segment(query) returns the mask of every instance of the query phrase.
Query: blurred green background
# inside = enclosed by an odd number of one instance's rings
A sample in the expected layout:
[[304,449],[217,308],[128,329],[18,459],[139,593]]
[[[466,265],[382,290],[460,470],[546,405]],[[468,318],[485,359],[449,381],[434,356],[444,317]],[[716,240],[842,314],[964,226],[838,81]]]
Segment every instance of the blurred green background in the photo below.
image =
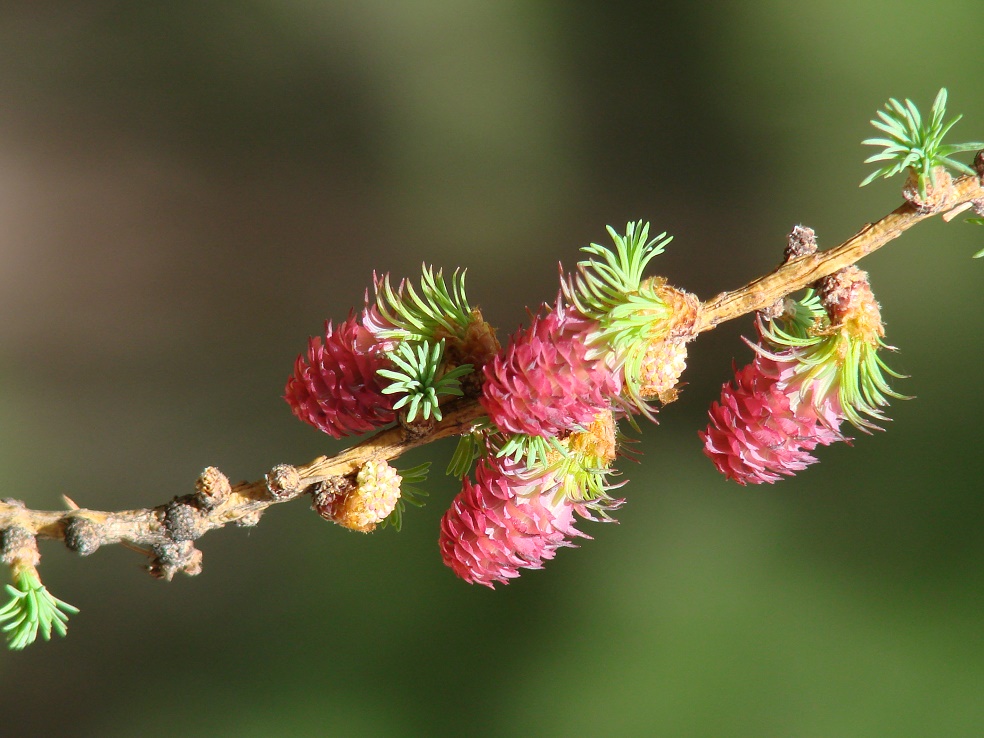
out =
[[[605,239],[604,226],[644,217],[677,237],[655,269],[704,298],[772,269],[794,223],[809,224],[830,247],[898,205],[900,180],[859,189],[869,120],[889,96],[910,96],[926,109],[941,85],[949,87],[956,141],[984,138],[979,0],[725,3],[229,0],[217,2],[10,3],[0,9],[0,444],[5,494],[37,508],[58,508],[65,493],[87,508],[151,506],[188,491],[204,465],[217,465],[236,481],[344,447],[295,420],[279,396],[296,355],[327,317],[342,318],[360,302],[373,270],[415,275],[421,262],[468,267],[469,295],[505,337],[557,289],[557,261],[574,264],[579,246]],[[984,512],[980,378],[984,263],[969,259],[984,243],[984,229],[932,221],[866,260],[896,354],[889,363],[911,377],[895,386],[918,399],[895,403],[888,431],[820,452],[822,464],[775,486],[747,489],[725,482],[702,455],[697,434],[734,358],[745,363],[750,322],[722,327],[693,344],[683,397],[641,434],[642,463],[624,465],[628,502],[615,525],[581,524],[595,538],[496,592],[460,583],[439,561],[437,524],[457,485],[435,474],[428,507],[409,516],[403,532],[360,536],[324,523],[301,502],[272,509],[257,529],[227,529],[204,537],[205,573],[164,585],[139,571],[139,556],[115,546],[82,561],[48,541],[40,571],[55,594],[80,607],[67,639],[0,656],[0,733],[13,736],[978,736],[984,734]],[[453,447],[443,442],[400,462],[445,464]]]

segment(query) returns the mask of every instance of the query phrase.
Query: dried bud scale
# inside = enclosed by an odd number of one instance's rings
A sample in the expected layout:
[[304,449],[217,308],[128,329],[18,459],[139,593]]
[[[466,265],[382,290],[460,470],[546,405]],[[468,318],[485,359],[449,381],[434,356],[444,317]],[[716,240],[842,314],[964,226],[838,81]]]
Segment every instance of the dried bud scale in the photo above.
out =
[[470,363],[477,367],[482,366],[500,351],[501,347],[495,329],[483,319],[481,312],[477,308],[472,311],[472,320],[469,324],[462,342],[462,356],[459,363]]
[[398,418],[400,426],[406,431],[407,440],[412,441],[426,437],[435,427],[438,422],[434,416],[426,418],[419,415],[412,421],[408,420],[405,414],[401,412]]
[[671,286],[662,278],[651,278],[656,294],[667,307],[667,315],[663,322],[652,325],[650,332],[653,337],[664,336],[694,338],[694,330],[700,316],[702,304],[696,296],[678,288]]
[[494,328],[483,320],[481,311],[476,308],[471,310],[470,321],[463,331],[456,332],[441,328],[434,331],[433,340],[437,342],[444,340],[446,344],[445,356],[449,368],[467,364],[480,368],[497,354],[501,348]]
[[783,298],[778,300],[771,305],[759,311],[758,312],[758,318],[765,320],[775,320],[781,318],[785,313],[787,309],[787,298]]
[[355,473],[332,478],[316,484],[311,487],[312,509],[327,521],[334,522],[334,511],[337,505],[355,486]]
[[568,450],[582,456],[594,459],[597,466],[607,469],[615,460],[618,452],[617,437],[617,429],[613,413],[606,411],[597,415],[592,423],[582,432],[572,434],[567,441]]
[[[927,213],[932,213],[948,209],[954,204],[956,194],[953,185],[953,178],[941,165],[933,169],[934,176],[932,181],[923,181],[919,173],[914,170],[910,170],[902,191],[903,198],[920,212]],[[925,191],[921,192],[921,184]]]
[[854,266],[849,266],[821,280],[818,284],[817,292],[829,318],[831,325],[828,331],[847,330],[855,338],[870,343],[877,343],[885,334],[881,318],[880,307],[875,299],[871,289],[867,273]]
[[244,514],[236,518],[233,522],[237,527],[253,527],[257,525],[262,517],[263,511],[262,509],[256,509],[247,512]]

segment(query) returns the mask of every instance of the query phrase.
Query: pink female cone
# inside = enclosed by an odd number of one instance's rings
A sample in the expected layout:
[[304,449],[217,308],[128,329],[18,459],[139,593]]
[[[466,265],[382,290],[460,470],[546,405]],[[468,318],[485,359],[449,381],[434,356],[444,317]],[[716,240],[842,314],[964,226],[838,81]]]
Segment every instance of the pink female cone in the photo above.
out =
[[551,474],[544,476],[542,489],[528,494],[517,494],[509,478],[486,459],[476,468],[476,482],[465,478],[463,488],[442,519],[440,545],[443,560],[458,576],[470,583],[478,583],[492,588],[495,582],[507,583],[510,579],[518,577],[521,568],[540,569],[544,561],[554,558],[557,548],[574,545],[567,539],[578,536],[588,537],[574,528],[574,511],[580,507],[560,494]]
[[515,334],[504,352],[485,365],[485,381],[481,403],[497,427],[504,432],[551,437],[570,429],[589,425],[598,413],[609,408],[620,387],[617,377],[600,361],[587,359],[585,336],[596,325],[573,311],[559,309],[534,318],[530,327]]
[[358,323],[358,319],[352,316],[335,328],[327,322],[324,341],[317,337],[310,338],[307,352],[297,358],[293,375],[288,379],[284,397],[297,417],[336,438],[364,433],[393,422],[396,416],[392,408],[393,398],[381,393],[384,386],[376,371],[389,365],[372,334]]
[[721,473],[743,485],[778,481],[784,475],[792,475],[818,461],[810,452],[817,446],[847,439],[838,431],[843,417],[833,401],[825,400],[817,408],[812,401],[812,392],[804,388],[794,372],[795,362],[781,362],[759,354],[751,364],[736,372],[733,382],[724,385],[720,401],[712,403],[709,413],[712,422],[700,435],[704,443],[704,451]]

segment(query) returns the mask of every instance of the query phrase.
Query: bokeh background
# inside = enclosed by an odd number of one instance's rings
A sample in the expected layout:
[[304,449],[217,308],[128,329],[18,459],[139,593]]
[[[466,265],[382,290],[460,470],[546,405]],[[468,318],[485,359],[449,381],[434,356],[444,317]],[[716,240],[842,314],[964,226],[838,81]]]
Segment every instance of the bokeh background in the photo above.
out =
[[[189,490],[202,467],[216,464],[236,481],[344,447],[294,420],[280,395],[294,358],[327,317],[342,318],[360,302],[373,270],[414,276],[421,262],[468,268],[469,295],[505,337],[557,289],[557,261],[574,264],[579,246],[605,239],[604,226],[644,217],[677,238],[654,266],[673,283],[708,297],[772,269],[794,223],[815,227],[823,247],[834,245],[899,204],[899,180],[859,190],[869,120],[889,96],[910,96],[926,109],[940,86],[949,87],[957,141],[984,138],[979,0],[695,3],[222,0],[215,2],[6,2],[0,9],[0,455],[5,495],[55,509],[65,493],[85,507],[117,509],[153,505]],[[582,524],[594,538],[496,592],[462,584],[439,562],[437,524],[457,485],[435,473],[428,507],[410,514],[403,531],[362,536],[328,525],[300,502],[272,509],[257,529],[227,529],[204,537],[205,573],[163,584],[141,573],[139,557],[116,546],[81,561],[53,542],[43,545],[42,575],[55,594],[81,607],[67,639],[0,656],[0,730],[4,735],[129,736],[980,736],[984,730],[984,519],[981,375],[983,263],[969,257],[984,245],[984,229],[931,221],[866,260],[897,354],[890,364],[911,377],[895,386],[918,399],[894,404],[888,430],[821,453],[823,463],[779,485],[748,489],[723,481],[702,454],[696,435],[735,358],[744,364],[750,321],[721,327],[693,344],[685,392],[641,436],[642,463],[624,465],[628,502],[617,525]],[[401,463],[447,463],[452,443],[417,451]]]

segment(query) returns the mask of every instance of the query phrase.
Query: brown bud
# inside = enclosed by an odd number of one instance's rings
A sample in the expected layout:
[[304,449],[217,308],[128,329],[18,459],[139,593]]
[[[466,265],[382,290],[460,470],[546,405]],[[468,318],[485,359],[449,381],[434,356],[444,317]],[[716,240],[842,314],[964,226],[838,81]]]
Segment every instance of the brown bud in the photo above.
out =
[[800,256],[816,253],[818,246],[815,231],[808,227],[800,225],[795,225],[787,238],[787,246],[784,253],[785,262]]
[[301,479],[298,470],[293,466],[286,464],[281,464],[274,467],[265,476],[268,490],[272,498],[279,501],[288,500],[300,494],[301,490]]
[[15,525],[0,532],[0,561],[12,567],[36,567],[40,562],[40,556],[35,535],[25,528]]
[[163,518],[163,524],[170,538],[176,542],[197,540],[204,532],[202,514],[185,500],[174,499],[164,507]]
[[66,547],[70,550],[82,556],[88,556],[95,552],[100,546],[100,537],[99,528],[93,521],[81,516],[77,515],[69,518],[65,524],[64,539]]
[[405,412],[401,411],[398,419],[401,425],[407,433],[407,440],[414,440],[422,438],[429,434],[437,424],[437,421],[432,414],[429,418],[424,418],[419,412],[412,422],[407,420]]
[[202,552],[194,547],[193,543],[189,541],[161,544],[152,547],[156,557],[148,566],[149,573],[156,578],[171,581],[176,573],[180,572],[190,576],[196,576],[202,572]]
[[196,482],[197,495],[196,500],[203,509],[212,509],[228,498],[231,491],[231,485],[227,477],[217,467],[207,467],[203,471]]
[[780,298],[771,305],[757,312],[762,319],[767,320],[775,320],[781,317],[785,314],[787,305],[787,298]]

